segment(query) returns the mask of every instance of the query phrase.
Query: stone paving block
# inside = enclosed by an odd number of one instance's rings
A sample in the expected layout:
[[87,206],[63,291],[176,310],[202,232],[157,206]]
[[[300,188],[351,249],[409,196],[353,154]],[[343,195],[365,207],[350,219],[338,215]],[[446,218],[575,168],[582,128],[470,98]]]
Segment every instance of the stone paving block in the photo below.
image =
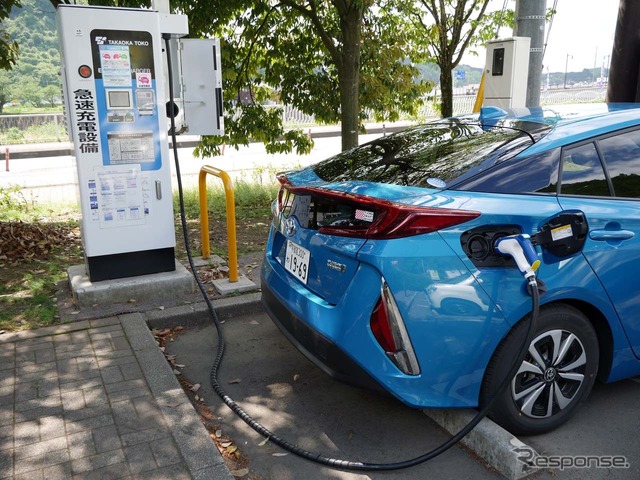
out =
[[82,458],[72,460],[71,463],[72,472],[75,474],[90,472],[106,466],[124,462],[125,460],[125,456],[122,449],[118,449]]
[[119,382],[111,384],[105,386],[107,393],[111,393],[121,391],[143,388],[147,386],[145,380],[141,379],[133,380]]
[[[58,396],[58,404],[54,405],[34,408],[28,410],[15,412],[15,422],[21,422],[31,420],[36,420],[42,417],[56,415],[60,415],[64,412],[59,398]],[[37,401],[36,399],[31,402]]]
[[67,437],[70,453],[70,457],[72,460],[95,455],[97,452],[94,444],[92,432],[90,431],[84,431],[74,434],[68,435]]
[[144,387],[128,390],[123,390],[112,392],[107,393],[109,401],[113,402],[140,397],[153,395],[146,385]]
[[168,466],[182,461],[179,451],[172,438],[166,438],[168,439],[157,440],[149,444],[157,465],[160,467]]
[[121,447],[121,442],[115,425],[110,425],[94,429],[92,431],[94,443],[97,453],[101,453],[117,449]]
[[38,364],[51,362],[55,360],[55,353],[53,349],[54,348],[46,349],[40,350],[35,352],[35,359]]
[[43,476],[45,480],[66,480],[70,478],[72,474],[70,461],[63,463],[46,467],[43,470]]
[[82,356],[90,356],[94,354],[94,350],[91,344],[72,344],[56,349],[56,359],[71,358],[76,358]]
[[82,379],[74,382],[64,383],[60,385],[60,389],[62,393],[75,390],[79,390],[88,389],[88,388],[102,386],[102,379],[99,377],[94,377],[92,378]]
[[64,436],[49,440],[41,441],[27,445],[22,446],[15,451],[15,460],[18,461],[31,457],[44,455],[45,453],[65,449],[67,448],[67,440]]
[[14,445],[18,447],[40,441],[40,428],[38,420],[33,420],[14,424]]
[[34,364],[36,359],[35,355],[35,351],[27,350],[29,351],[16,352],[15,357],[15,362],[17,365],[28,364]]
[[[52,395],[47,397],[41,398],[37,398],[30,400],[23,401],[15,405],[15,412],[23,412],[34,409],[42,409],[51,408],[62,407],[61,399],[60,395]],[[37,395],[37,388],[36,393]]]
[[170,437],[170,431],[164,428],[151,428],[145,430],[134,432],[121,434],[121,438],[122,442],[125,447],[135,445],[142,443],[149,442],[160,439]]
[[60,385],[93,378],[100,378],[100,371],[96,368],[92,369],[88,369],[84,371],[77,371],[73,373],[69,373],[59,374],[58,379]]
[[102,379],[105,384],[115,383],[124,381],[124,377],[119,366],[112,366],[101,369]]
[[9,387],[15,385],[14,370],[3,370],[1,371],[0,372],[0,388]]
[[[40,468],[40,469],[26,473],[16,475],[12,477],[11,476],[12,480],[47,480],[44,476],[44,469]],[[5,477],[0,477],[1,479]]]
[[6,405],[13,404],[14,402],[14,387],[3,387],[1,388],[0,389],[0,405]]
[[14,448],[14,425],[8,425],[0,428],[0,450],[6,450]]
[[15,401],[19,404],[26,401],[32,400],[38,398],[38,392],[37,383],[33,382],[28,382],[15,385]]
[[68,434],[98,428],[103,426],[115,424],[112,415],[106,414],[81,420],[69,420],[65,421],[65,426]]
[[39,426],[40,440],[44,441],[45,440],[56,439],[54,438],[62,437],[66,435],[65,429],[64,420],[61,416],[49,416],[38,419]]
[[13,473],[14,466],[14,462],[13,457],[14,451],[11,449],[5,450],[0,451],[0,478],[5,478]]
[[134,474],[156,469],[157,465],[151,449],[149,445],[144,443],[135,446],[127,447],[124,450],[129,466],[130,471]]
[[27,374],[48,372],[55,368],[55,360],[50,360],[49,362],[41,363],[25,364],[21,364],[17,365],[16,370],[16,376],[22,376]]
[[68,449],[62,449],[64,450],[50,451],[36,456],[30,457],[26,460],[23,460],[14,464],[14,471],[16,475],[34,471],[38,471],[49,466],[60,464],[69,461],[69,453]]
[[38,398],[43,398],[51,396],[59,396],[60,394],[59,384],[57,376],[51,376],[47,377],[44,377],[38,380],[36,384],[38,392]]
[[13,408],[12,408],[8,410],[4,410],[0,408],[0,427],[3,426],[9,425],[13,423],[14,423],[14,413]]
[[110,366],[121,365],[132,363],[137,361],[135,356],[131,355],[127,355],[123,356],[118,356],[110,357],[102,356],[97,358],[98,365],[100,369],[105,368]]
[[103,467],[99,469],[73,476],[73,480],[127,480],[132,478],[128,471],[128,467],[126,463],[123,462]]
[[84,397],[87,407],[95,407],[109,403],[106,392],[103,386],[99,386],[85,389],[84,388],[83,393]]
[[83,392],[80,388],[76,390],[65,391],[61,392],[61,399],[64,411],[65,412],[80,410],[86,407]]
[[0,371],[6,370],[10,370],[15,368],[15,361],[13,357],[13,356],[10,358],[0,357]]
[[75,421],[84,420],[92,417],[96,417],[104,415],[111,414],[111,410],[109,404],[100,405],[93,407],[86,407],[83,409],[75,410],[64,413],[64,417],[65,421]]

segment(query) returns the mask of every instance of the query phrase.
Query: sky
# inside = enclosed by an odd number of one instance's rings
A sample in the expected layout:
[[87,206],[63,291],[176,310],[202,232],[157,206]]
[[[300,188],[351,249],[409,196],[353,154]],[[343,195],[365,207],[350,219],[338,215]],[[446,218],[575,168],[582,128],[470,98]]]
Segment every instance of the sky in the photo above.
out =
[[[550,72],[564,72],[566,64],[568,71],[581,71],[585,68],[593,68],[595,63],[596,68],[600,68],[607,57],[611,55],[619,5],[619,0],[558,0],[555,17],[549,34],[545,56],[543,62],[543,69],[545,73],[548,67]],[[485,53],[479,50],[477,57],[466,55],[461,63],[477,67],[484,67]],[[501,29],[500,38],[506,38],[512,36],[512,29]],[[503,0],[492,0],[493,7],[497,9],[502,8]],[[553,6],[554,0],[547,0],[547,9]],[[515,2],[511,1],[508,8],[515,8]],[[549,28],[548,22],[545,31],[545,39]]]

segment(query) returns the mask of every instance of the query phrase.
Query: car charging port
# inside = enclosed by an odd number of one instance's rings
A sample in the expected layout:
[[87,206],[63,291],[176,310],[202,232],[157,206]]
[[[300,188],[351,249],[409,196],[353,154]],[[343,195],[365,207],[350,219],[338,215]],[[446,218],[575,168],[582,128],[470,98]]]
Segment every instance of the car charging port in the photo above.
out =
[[503,255],[495,250],[494,246],[499,238],[509,236],[521,234],[523,229],[516,225],[486,225],[464,232],[461,236],[461,245],[463,250],[476,267],[507,267],[516,266],[512,257]]
[[549,252],[556,257],[563,258],[574,254],[581,251],[587,237],[588,229],[588,223],[583,212],[577,211],[565,211],[555,216],[543,223],[539,230],[539,232],[531,237],[532,244],[542,246],[543,251]]

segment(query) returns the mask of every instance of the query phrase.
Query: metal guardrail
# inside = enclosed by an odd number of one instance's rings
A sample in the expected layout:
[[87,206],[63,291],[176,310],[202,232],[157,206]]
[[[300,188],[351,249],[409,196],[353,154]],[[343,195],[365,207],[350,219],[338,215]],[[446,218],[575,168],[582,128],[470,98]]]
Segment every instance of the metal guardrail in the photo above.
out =
[[199,193],[200,215],[202,254],[203,259],[208,259],[210,256],[210,244],[207,191],[206,184],[207,174],[213,175],[221,179],[224,185],[225,195],[226,219],[228,243],[229,283],[238,282],[237,240],[236,239],[235,202],[233,186],[231,179],[225,171],[219,169],[208,165],[201,166],[199,177]]

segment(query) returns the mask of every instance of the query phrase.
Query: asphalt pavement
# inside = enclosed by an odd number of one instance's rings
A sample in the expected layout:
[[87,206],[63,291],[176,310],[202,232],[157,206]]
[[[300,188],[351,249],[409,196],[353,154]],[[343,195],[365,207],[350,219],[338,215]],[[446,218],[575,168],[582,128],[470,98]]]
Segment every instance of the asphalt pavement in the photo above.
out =
[[[280,436],[306,449],[332,457],[371,462],[393,462],[415,457],[450,438],[421,411],[408,408],[394,399],[337,382],[315,367],[288,342],[264,312],[230,318],[223,325],[227,349],[219,377],[228,394],[260,422]],[[184,366],[183,373],[192,383],[202,383],[205,401],[220,419],[223,432],[232,438],[248,458],[251,473],[262,480],[301,479],[362,479],[366,478],[439,479],[476,479],[501,478],[500,474],[488,467],[471,450],[457,446],[431,462],[402,471],[373,473],[354,473],[328,469],[291,455],[278,456],[285,451],[269,443],[261,446],[263,439],[232,413],[211,390],[208,379],[217,340],[213,325],[186,328],[168,348]],[[550,461],[575,461],[565,456],[624,456],[629,468],[583,468],[540,468],[529,478],[542,479],[623,479],[640,478],[640,451],[637,440],[640,417],[637,406],[640,401],[640,383],[636,380],[627,380],[608,385],[597,384],[587,402],[570,422],[551,433],[521,439]],[[575,464],[581,466],[579,457]]]

